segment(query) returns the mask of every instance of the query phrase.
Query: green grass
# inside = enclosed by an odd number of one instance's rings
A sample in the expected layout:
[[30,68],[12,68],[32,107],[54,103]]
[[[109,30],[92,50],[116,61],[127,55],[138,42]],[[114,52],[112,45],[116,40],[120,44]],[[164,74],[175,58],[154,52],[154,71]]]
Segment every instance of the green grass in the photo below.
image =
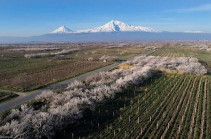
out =
[[[152,137],[159,138],[162,136],[166,138],[171,138],[182,137],[186,138],[191,128],[193,128],[193,133],[192,137],[195,138],[199,137],[203,129],[203,137],[209,137],[210,121],[210,103],[206,101],[206,107],[204,110],[202,104],[205,103],[203,99],[204,91],[205,83],[210,84],[210,77],[208,76],[184,75],[166,74],[163,76],[152,80],[142,86],[137,87],[133,87],[121,93],[118,93],[113,100],[109,100],[105,103],[99,104],[94,112],[88,110],[84,113],[85,117],[67,128],[65,137],[71,137],[74,133],[74,137],[93,138],[147,138]],[[193,115],[193,107],[196,102],[196,94],[199,93],[199,102],[197,105],[197,110],[195,122],[193,127],[190,127],[191,123],[191,118]],[[202,111],[206,111],[204,129],[200,128],[202,120]],[[210,100],[210,91],[208,88],[207,96]],[[201,86],[198,85],[201,81]],[[58,136],[62,134],[64,133],[59,133]],[[179,131],[179,126],[181,130]]]

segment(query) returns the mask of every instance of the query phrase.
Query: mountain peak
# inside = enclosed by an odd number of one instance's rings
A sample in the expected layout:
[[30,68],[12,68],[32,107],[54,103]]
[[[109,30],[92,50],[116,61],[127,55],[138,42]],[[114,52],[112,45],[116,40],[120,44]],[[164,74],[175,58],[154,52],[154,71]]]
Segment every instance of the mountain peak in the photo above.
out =
[[110,21],[104,25],[93,29],[83,30],[77,32],[80,33],[89,33],[104,32],[157,32],[157,31],[153,29],[148,27],[138,26],[133,26],[125,23],[121,21],[116,20],[112,20]]
[[65,26],[62,26],[57,29],[51,32],[52,33],[54,34],[59,33],[72,33],[73,31]]
[[109,23],[117,24],[122,23],[124,22],[117,20],[110,20],[112,21],[108,22]]

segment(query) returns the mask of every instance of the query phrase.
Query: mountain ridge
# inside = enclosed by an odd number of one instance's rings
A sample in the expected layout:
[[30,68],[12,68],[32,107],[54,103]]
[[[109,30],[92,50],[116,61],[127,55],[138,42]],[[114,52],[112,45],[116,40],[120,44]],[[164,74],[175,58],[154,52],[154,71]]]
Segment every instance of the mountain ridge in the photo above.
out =
[[55,30],[49,33],[55,34],[60,33],[73,33],[73,31],[65,26],[62,26],[60,27]]
[[92,29],[88,29],[76,31],[75,32],[64,26],[62,26],[59,28],[51,32],[52,33],[91,33],[108,32],[161,32],[149,27],[139,26],[133,26],[125,23],[121,21],[115,20],[111,20],[111,21],[103,25]]
[[38,36],[24,37],[0,37],[0,43],[37,43],[35,42],[41,43],[45,43],[70,42],[74,43],[83,42],[124,42],[145,41],[211,41],[211,33],[193,33],[173,32],[124,32],[102,32],[98,33],[78,33],[50,34],[46,34]]
[[77,31],[77,33],[89,33],[106,32],[158,32],[154,29],[149,27],[137,26],[133,26],[125,23],[121,21],[115,20],[111,20],[111,21],[101,26],[91,29],[81,30]]

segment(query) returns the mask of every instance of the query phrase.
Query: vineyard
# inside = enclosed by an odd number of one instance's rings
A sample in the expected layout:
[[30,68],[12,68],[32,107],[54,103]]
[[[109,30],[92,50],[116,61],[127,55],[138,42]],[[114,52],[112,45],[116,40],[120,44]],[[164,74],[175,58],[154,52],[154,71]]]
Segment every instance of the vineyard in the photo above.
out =
[[[144,44],[130,47],[126,44],[76,44],[81,46],[74,54],[65,47],[59,48],[28,48],[24,51],[25,48],[12,50],[5,48],[0,51],[2,64],[0,66],[0,88],[10,90],[27,91],[58,82],[107,65],[117,61],[120,63],[129,58],[131,58],[118,66],[110,70],[92,74],[81,80],[71,82],[67,87],[56,90],[45,90],[32,101],[28,101],[27,104],[23,104],[0,115],[0,135],[9,136],[15,138],[79,138],[161,138],[211,138],[211,85],[211,63],[211,52],[188,46],[181,47],[167,44],[158,46]],[[0,92],[0,100],[4,101],[23,94],[8,92]],[[150,48],[151,54],[147,53]],[[22,56],[27,53],[27,57]]]
[[[80,46],[76,47],[76,44],[61,44],[61,46],[47,46],[43,44],[39,46],[30,46],[26,45],[15,47],[4,47],[0,48],[0,89],[18,91],[28,91],[54,83],[64,80],[68,78],[73,77],[78,75],[110,64],[115,61],[108,61],[106,63],[99,59],[103,56],[117,56],[120,60],[124,60],[144,52],[145,50],[141,48],[134,46],[130,47],[126,46],[118,48],[113,48],[107,47],[112,44],[102,44],[98,43],[95,47],[94,44],[85,44],[86,47]],[[79,47],[81,51],[77,51],[69,53],[71,49],[73,50]],[[57,54],[62,54],[59,56],[54,56]],[[65,52],[69,52],[64,55],[62,55]],[[39,57],[40,53],[42,55]],[[34,58],[29,58],[32,56]]]
[[108,64],[109,63],[105,63],[97,61],[82,61],[78,62],[72,62],[60,65],[55,66],[45,69],[27,73],[21,73],[11,77],[7,77],[2,80],[0,80],[0,85],[5,87],[7,89],[9,88],[15,90],[19,90],[24,91],[36,88],[52,83],[63,80],[67,78],[73,77],[75,76],[94,69],[99,68]]
[[200,50],[195,48],[185,47],[181,47],[175,46],[173,47],[167,48],[157,49],[152,55],[156,56],[171,57],[190,57],[188,56],[194,57],[199,54],[202,54],[209,53],[203,50]]
[[211,138],[211,109],[210,105],[211,100],[210,83],[210,77],[208,76],[184,75],[166,74],[149,81],[142,86],[128,89],[124,92],[120,93],[112,100],[110,100],[105,103],[98,106],[94,112],[88,111],[84,112],[85,114],[84,118],[68,128],[65,134],[66,137],[79,138]]

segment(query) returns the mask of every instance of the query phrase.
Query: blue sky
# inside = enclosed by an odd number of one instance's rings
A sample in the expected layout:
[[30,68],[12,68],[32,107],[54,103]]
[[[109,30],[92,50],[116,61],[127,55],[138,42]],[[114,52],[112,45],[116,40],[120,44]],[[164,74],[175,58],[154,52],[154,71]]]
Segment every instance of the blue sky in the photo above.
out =
[[104,24],[112,19],[119,20],[132,25],[140,25],[154,28],[158,30],[173,31],[198,31],[211,32],[211,1],[207,0],[0,0],[0,36],[27,36],[45,34],[63,25],[68,27],[73,30],[87,29],[99,26]]

